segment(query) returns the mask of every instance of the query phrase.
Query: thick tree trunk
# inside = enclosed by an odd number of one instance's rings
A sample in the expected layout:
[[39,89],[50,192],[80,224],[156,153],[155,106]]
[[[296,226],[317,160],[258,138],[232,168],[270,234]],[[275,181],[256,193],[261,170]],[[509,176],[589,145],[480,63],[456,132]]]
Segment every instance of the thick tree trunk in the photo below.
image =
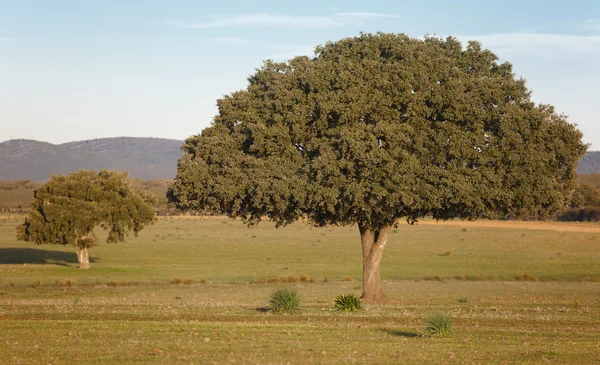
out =
[[371,227],[359,225],[359,229],[361,234],[361,239],[363,255],[363,290],[361,298],[364,302],[371,303],[380,303],[387,300],[381,289],[380,272],[380,266],[383,255],[383,251],[386,245],[391,224],[380,226],[378,230],[372,230]]
[[88,251],[86,247],[78,247],[77,255],[79,264],[79,269],[89,269],[90,267],[89,256]]

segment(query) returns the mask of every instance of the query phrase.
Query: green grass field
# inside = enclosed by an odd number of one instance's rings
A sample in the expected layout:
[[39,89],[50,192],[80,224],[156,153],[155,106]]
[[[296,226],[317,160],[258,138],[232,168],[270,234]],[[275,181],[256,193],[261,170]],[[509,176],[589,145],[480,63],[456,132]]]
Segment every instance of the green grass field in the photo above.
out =
[[[391,234],[382,265],[383,288],[391,301],[382,305],[369,305],[359,312],[343,313],[330,310],[336,295],[351,293],[360,294],[361,254],[357,227],[315,228],[300,222],[278,230],[267,221],[249,229],[240,222],[219,218],[163,218],[123,244],[102,244],[91,249],[92,270],[78,271],[73,247],[41,246],[15,241],[14,230],[19,218],[0,216],[0,363],[232,363],[243,364],[366,363],[448,364],[557,363],[596,364],[600,362],[600,226],[555,223],[514,225],[502,222],[491,226],[478,223],[440,224],[429,222],[413,226],[402,224]],[[303,298],[301,311],[294,314],[277,314],[266,310],[270,293],[283,286],[297,287]],[[454,321],[454,334],[449,337],[422,336],[426,317],[433,312],[447,313]]]

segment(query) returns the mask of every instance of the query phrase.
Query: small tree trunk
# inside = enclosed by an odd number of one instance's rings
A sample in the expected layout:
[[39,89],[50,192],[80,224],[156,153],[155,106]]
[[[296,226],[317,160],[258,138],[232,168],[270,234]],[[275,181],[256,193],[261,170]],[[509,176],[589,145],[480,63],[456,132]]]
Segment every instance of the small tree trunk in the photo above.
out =
[[77,255],[79,264],[79,269],[89,269],[90,267],[89,256],[88,251],[86,247],[78,247]]
[[386,298],[381,290],[380,271],[380,266],[383,255],[383,251],[386,244],[391,224],[387,224],[374,231],[370,227],[359,225],[359,229],[361,234],[361,238],[363,257],[363,290],[361,298],[364,302],[371,303],[378,303],[385,302]]

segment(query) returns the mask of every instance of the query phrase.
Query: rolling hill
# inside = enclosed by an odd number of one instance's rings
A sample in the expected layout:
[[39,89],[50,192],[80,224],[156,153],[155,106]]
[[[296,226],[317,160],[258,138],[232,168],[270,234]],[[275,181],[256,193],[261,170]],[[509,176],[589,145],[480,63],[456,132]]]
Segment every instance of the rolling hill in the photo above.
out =
[[596,151],[590,151],[583,158],[580,162],[577,169],[578,174],[585,174],[600,173],[600,152]]
[[72,142],[58,145],[32,140],[11,140],[0,143],[0,180],[21,180],[44,181],[48,180],[52,173],[64,174],[81,169],[89,169],[93,170],[110,169],[129,172],[131,177],[145,180],[158,178],[169,179],[174,178],[178,160],[182,154],[180,147],[184,141],[168,139],[148,138],[118,137],[120,138],[107,138]]

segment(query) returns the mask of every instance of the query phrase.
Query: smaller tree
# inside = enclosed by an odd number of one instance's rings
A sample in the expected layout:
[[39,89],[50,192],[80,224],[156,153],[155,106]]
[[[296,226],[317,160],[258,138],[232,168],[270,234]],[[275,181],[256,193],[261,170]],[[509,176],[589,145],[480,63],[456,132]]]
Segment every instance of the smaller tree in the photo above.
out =
[[77,247],[77,255],[80,269],[90,269],[89,257],[87,249],[95,245],[97,240],[93,230],[98,226],[109,232],[106,242],[115,242],[124,241],[126,234],[132,231],[136,237],[138,232],[148,225],[154,223],[154,209],[157,199],[155,195],[134,189],[128,181],[126,172],[120,172],[103,170],[99,172],[93,171],[82,170],[66,175],[53,175],[48,182],[39,186],[35,191],[29,214],[22,225],[17,227],[17,239],[38,244],[51,244],[72,245]]

